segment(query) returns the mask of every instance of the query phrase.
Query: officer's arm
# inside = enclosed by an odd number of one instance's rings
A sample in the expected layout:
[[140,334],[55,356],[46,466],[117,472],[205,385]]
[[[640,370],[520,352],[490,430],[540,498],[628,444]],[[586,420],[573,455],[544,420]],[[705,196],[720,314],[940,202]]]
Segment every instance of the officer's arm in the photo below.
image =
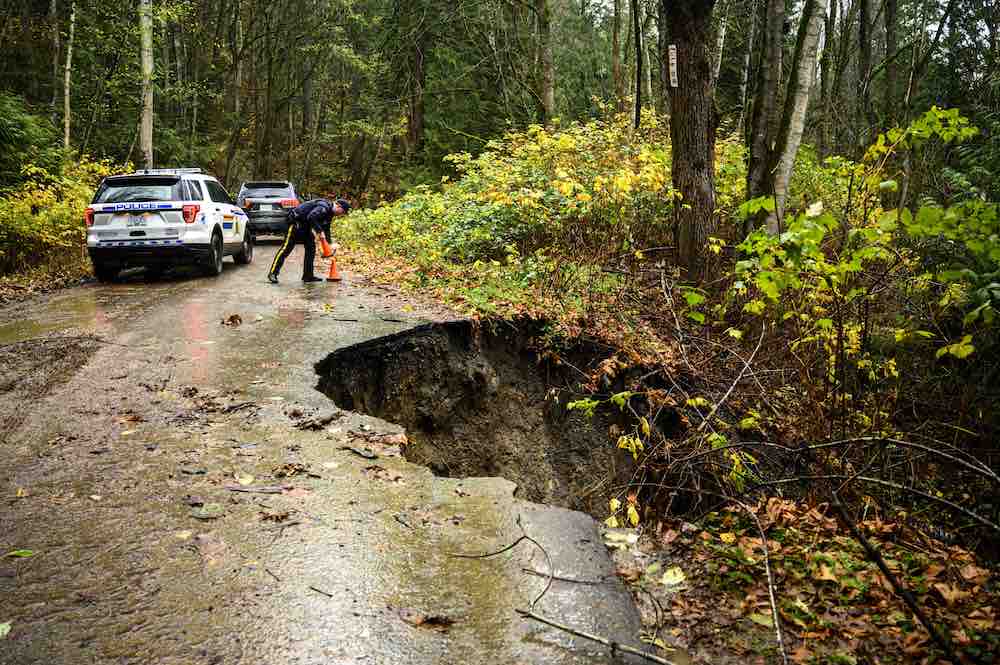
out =
[[310,226],[315,233],[323,233],[323,228],[322,224],[325,220],[324,210],[322,206],[315,206],[312,211],[308,214],[307,219]]

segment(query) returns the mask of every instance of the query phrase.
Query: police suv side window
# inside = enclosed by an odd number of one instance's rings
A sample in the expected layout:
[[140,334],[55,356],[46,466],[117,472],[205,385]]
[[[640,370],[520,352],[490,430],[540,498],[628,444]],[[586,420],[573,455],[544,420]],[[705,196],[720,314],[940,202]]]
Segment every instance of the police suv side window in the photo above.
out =
[[204,193],[198,180],[189,180],[187,181],[192,193],[192,200],[200,201],[204,201]]
[[208,180],[206,183],[211,199],[216,202],[234,205],[228,194],[220,184],[214,181]]

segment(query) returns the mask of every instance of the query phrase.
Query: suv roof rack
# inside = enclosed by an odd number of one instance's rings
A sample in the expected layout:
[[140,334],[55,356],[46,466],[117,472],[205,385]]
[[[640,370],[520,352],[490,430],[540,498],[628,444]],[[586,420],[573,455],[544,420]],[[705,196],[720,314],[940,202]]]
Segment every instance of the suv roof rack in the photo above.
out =
[[135,171],[132,175],[163,175],[186,174],[199,174],[203,173],[202,168],[163,168],[161,169],[143,169]]

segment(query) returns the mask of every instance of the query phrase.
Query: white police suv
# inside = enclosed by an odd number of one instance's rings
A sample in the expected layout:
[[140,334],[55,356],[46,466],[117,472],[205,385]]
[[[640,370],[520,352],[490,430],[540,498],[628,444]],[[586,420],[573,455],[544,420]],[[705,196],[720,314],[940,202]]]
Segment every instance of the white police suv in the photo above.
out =
[[97,278],[101,281],[110,281],[125,267],[144,266],[148,274],[155,275],[174,265],[194,264],[201,267],[207,275],[221,274],[224,255],[232,255],[236,264],[249,264],[253,258],[253,237],[246,213],[238,207],[217,179],[194,168],[143,170],[130,174],[107,177],[103,180],[85,214],[88,250]]

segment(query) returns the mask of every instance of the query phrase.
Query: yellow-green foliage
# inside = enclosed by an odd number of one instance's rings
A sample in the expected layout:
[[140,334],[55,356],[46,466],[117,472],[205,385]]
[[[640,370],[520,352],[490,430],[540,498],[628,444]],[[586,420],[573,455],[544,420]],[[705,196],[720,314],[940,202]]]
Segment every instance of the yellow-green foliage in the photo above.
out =
[[[662,118],[646,113],[639,132],[632,129],[628,115],[547,128],[536,125],[489,143],[481,155],[458,154],[447,157],[459,174],[455,181],[445,178],[439,188],[419,187],[392,204],[350,215],[341,234],[346,240],[402,260],[416,269],[408,281],[492,314],[499,306],[538,302],[539,293],[557,294],[560,304],[576,311],[585,306],[587,295],[606,293],[618,287],[621,279],[600,269],[612,263],[652,261],[659,257],[644,250],[671,244],[673,211],[678,199],[670,183],[671,159],[668,128]],[[745,170],[739,141],[722,139],[718,146],[720,169],[719,207],[724,215],[741,201]]]
[[24,182],[0,197],[0,275],[10,275],[49,265],[57,267],[62,263],[82,263],[85,234],[83,214],[100,179],[111,172],[110,164],[83,159],[66,165],[58,173],[30,165],[23,167]]

